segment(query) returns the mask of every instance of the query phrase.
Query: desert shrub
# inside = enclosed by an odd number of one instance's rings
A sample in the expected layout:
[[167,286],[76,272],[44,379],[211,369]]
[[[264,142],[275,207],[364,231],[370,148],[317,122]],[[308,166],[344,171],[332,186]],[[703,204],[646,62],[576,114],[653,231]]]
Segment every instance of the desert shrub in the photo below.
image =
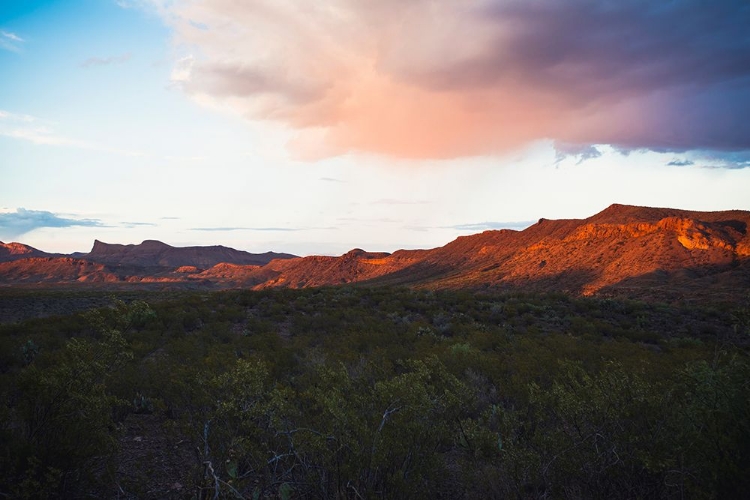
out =
[[217,489],[224,497],[373,498],[694,497],[735,498],[748,488],[748,366],[742,310],[687,308],[632,302],[554,296],[351,287],[298,290],[233,291],[214,294],[180,294],[164,302],[147,302],[132,294],[92,313],[0,326],[0,496],[74,496],[89,491],[77,486],[91,471],[102,471],[118,437],[116,425],[135,413],[167,419],[168,428],[199,453],[184,469],[196,472],[193,485],[212,498]]
[[[8,416],[3,425],[5,432],[12,436],[8,442],[3,468],[8,475],[2,479],[5,484],[26,488],[33,484],[48,490],[48,494],[55,496],[70,490],[81,480],[89,480],[93,462],[96,458],[113,452],[115,448],[112,417],[112,408],[119,402],[107,392],[107,380],[128,357],[125,341],[117,331],[106,332],[102,341],[71,339],[63,351],[42,363],[31,363],[17,375],[15,391],[11,394],[12,402],[6,410]],[[28,491],[16,490],[10,485],[11,494],[26,495]]]

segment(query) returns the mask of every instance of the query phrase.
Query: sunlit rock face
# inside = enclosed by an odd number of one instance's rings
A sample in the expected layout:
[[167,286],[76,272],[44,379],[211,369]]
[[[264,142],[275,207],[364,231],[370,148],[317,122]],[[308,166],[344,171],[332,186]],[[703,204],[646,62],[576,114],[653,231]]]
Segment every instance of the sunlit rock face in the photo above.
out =
[[260,288],[277,287],[297,288],[362,283],[377,285],[397,285],[435,289],[457,288],[563,292],[580,295],[622,295],[641,297],[695,298],[705,296],[732,299],[738,290],[750,289],[750,211],[696,212],[671,209],[613,205],[588,219],[555,220],[543,219],[523,231],[501,230],[460,237],[444,246],[428,250],[399,250],[393,253],[371,252],[356,248],[339,257],[323,256],[296,257],[277,253],[251,254],[220,246],[175,248],[157,241],[146,241],[139,245],[113,245],[96,241],[91,252],[78,258],[64,257],[25,258],[39,251],[20,244],[4,245],[5,255],[15,252],[21,259],[0,263],[0,283],[158,283],[171,286],[192,286]]
[[49,254],[27,245],[15,242],[7,243],[0,242],[0,262],[7,262],[25,258],[36,257],[40,257],[53,256]]

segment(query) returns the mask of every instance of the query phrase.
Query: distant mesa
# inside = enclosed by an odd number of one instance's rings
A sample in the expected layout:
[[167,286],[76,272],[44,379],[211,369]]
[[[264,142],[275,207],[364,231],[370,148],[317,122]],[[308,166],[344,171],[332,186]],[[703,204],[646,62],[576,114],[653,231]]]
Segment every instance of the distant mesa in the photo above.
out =
[[158,283],[167,286],[241,287],[246,288],[289,287],[293,288],[360,283],[434,289],[452,288],[564,292],[575,295],[623,296],[664,300],[708,299],[734,301],[750,289],[750,211],[701,212],[615,204],[587,219],[542,220],[522,231],[492,230],[459,238],[441,247],[428,250],[399,250],[391,254],[354,249],[338,257],[318,256],[301,257],[273,252],[253,254],[221,246],[177,248],[151,239],[137,245],[109,244],[96,240],[90,253],[63,257],[51,255],[18,243],[0,245],[0,283],[90,283]]
[[95,262],[117,265],[127,265],[143,267],[165,267],[176,268],[184,266],[193,266],[197,268],[206,269],[220,263],[225,263],[245,265],[264,265],[274,259],[284,259],[296,257],[294,255],[270,252],[255,254],[222,246],[210,246],[174,247],[156,240],[146,240],[137,245],[110,244],[96,240],[90,253],[81,255],[81,258]]

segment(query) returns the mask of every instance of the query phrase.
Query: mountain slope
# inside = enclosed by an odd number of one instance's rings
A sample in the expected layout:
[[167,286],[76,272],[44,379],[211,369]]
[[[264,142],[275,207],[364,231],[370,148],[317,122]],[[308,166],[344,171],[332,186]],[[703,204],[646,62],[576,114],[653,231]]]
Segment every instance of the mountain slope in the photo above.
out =
[[[542,220],[523,231],[501,230],[460,237],[444,246],[428,250],[400,250],[393,253],[376,253],[355,249],[339,257],[320,256],[296,257],[285,254],[251,254],[220,246],[176,248],[157,241],[146,241],[139,245],[111,245],[97,241],[91,252],[80,259],[62,258],[23,259],[0,264],[0,283],[37,282],[50,283],[84,281],[143,283],[156,282],[180,285],[259,288],[274,287],[302,287],[364,283],[372,285],[400,285],[423,288],[486,288],[534,291],[556,291],[585,295],[599,294],[676,299],[687,298],[714,298],[731,300],[750,291],[750,211],[698,212],[673,209],[613,205],[588,219]],[[20,245],[17,256],[27,251]]]
[[359,251],[335,258],[309,257],[291,260],[276,266],[276,275],[256,287],[285,286],[293,287],[368,281],[372,284],[391,284],[433,288],[518,288],[537,291],[561,291],[586,295],[624,291],[634,295],[643,295],[655,287],[691,290],[691,294],[730,294],[735,287],[750,289],[750,237],[747,230],[750,219],[750,211],[696,212],[668,209],[613,205],[598,214],[583,220],[542,220],[523,231],[501,230],[460,237],[444,246],[432,250],[401,251],[375,259],[368,253]]

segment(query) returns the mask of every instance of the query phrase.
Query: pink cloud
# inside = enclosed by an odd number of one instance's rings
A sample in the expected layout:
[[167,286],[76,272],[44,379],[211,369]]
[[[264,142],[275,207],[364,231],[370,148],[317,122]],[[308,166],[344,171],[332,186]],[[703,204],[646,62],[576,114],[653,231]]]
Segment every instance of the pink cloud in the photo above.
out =
[[189,73],[181,76],[180,87],[199,102],[230,109],[250,119],[279,122],[297,131],[291,148],[304,157],[323,157],[357,150],[410,158],[447,158],[507,151],[534,140],[548,139],[577,144],[607,143],[626,148],[689,149],[693,148],[750,149],[750,130],[742,118],[750,111],[750,39],[745,28],[750,22],[750,13],[736,2],[718,1],[707,7],[694,0],[668,4],[644,1],[572,0],[568,2],[507,0],[381,1],[323,0],[318,2],[205,0],[201,2],[167,2],[159,10],[173,28],[175,40],[192,55]]

